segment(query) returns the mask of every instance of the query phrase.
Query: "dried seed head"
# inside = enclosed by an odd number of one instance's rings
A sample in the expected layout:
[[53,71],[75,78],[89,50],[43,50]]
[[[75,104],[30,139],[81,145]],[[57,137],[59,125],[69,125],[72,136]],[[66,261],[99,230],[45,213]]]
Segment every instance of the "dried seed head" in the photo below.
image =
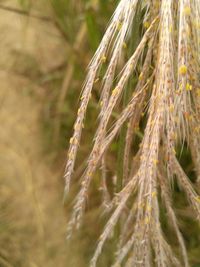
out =
[[[171,183],[175,176],[185,193],[200,222],[200,199],[176,158],[176,143],[187,141],[192,153],[197,173],[200,178],[200,140],[199,135],[200,99],[199,70],[200,56],[200,30],[199,26],[200,6],[199,0],[182,0],[178,1],[168,0],[141,0],[121,0],[101,43],[89,67],[89,73],[86,80],[74,129],[74,134],[71,138],[65,177],[67,190],[72,175],[86,111],[90,99],[93,86],[98,81],[98,75],[101,65],[105,63],[106,72],[102,82],[102,88],[100,102],[99,124],[94,137],[94,143],[88,159],[86,169],[82,177],[81,188],[76,200],[71,220],[68,228],[69,232],[79,226],[86,204],[90,183],[100,162],[102,167],[102,191],[108,207],[114,210],[100,238],[98,245],[91,263],[91,267],[95,267],[104,244],[112,232],[120,217],[131,222],[131,227],[122,226],[115,267],[124,261],[127,266],[139,266],[150,267],[155,265],[164,267],[171,266],[182,266],[189,267],[186,250],[173,208],[171,196],[172,192]],[[125,123],[128,124],[123,159],[123,175],[122,188],[120,192],[116,191],[116,178],[113,183],[114,196],[112,200],[106,187],[105,162],[105,154]],[[182,255],[181,263],[176,257],[163,235],[160,220],[160,205],[159,200],[160,194],[162,198],[177,237]],[[141,25],[142,32],[140,41],[134,52],[124,64],[122,59],[123,49],[127,49],[127,40],[131,35],[132,23],[136,14],[136,9],[144,14],[144,20]],[[122,95],[125,91],[129,80],[133,75],[138,84],[132,89],[132,95],[126,107],[120,101]],[[136,136],[141,140],[136,155],[131,148]],[[114,118],[113,114],[117,104],[121,105],[122,111],[113,123]],[[145,128],[143,133],[139,126],[145,114]],[[140,72],[139,78],[134,72],[137,65]],[[129,49],[125,52],[129,57]],[[120,70],[119,63],[123,65]],[[159,24],[157,18],[159,14]],[[194,23],[190,18],[194,18]]]

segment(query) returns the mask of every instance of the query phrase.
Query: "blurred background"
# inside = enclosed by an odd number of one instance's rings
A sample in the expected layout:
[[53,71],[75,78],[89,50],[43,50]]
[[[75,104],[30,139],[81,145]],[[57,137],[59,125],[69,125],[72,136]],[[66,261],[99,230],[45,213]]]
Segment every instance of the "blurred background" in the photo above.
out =
[[[99,216],[100,197],[95,193],[98,188],[95,184],[88,210],[86,214],[82,230],[67,244],[65,237],[67,220],[73,201],[68,202],[63,206],[63,194],[64,182],[62,177],[66,160],[67,145],[71,134],[87,66],[99,43],[111,15],[118,1],[113,0],[0,0],[0,123],[1,127],[0,136],[0,241],[0,267],[38,267],[42,266],[53,267],[87,267],[106,218]],[[84,141],[80,149],[78,163],[74,176],[75,184],[70,195],[71,201],[76,190],[76,182],[84,166],[84,161],[91,145],[92,132],[95,128],[94,117],[94,112],[97,108],[98,92],[93,97],[89,107],[84,133]],[[184,210],[184,218],[181,222],[191,261],[194,267],[200,266],[200,245],[199,227],[188,219],[189,211]],[[99,266],[111,266],[113,242],[109,241],[105,248],[105,252],[100,261]],[[182,160],[188,173],[192,170],[190,157],[186,153]],[[179,213],[183,213],[181,208],[182,200],[177,192],[176,200],[179,204]],[[112,172],[112,159],[108,168]],[[112,149],[117,150],[117,144]]]

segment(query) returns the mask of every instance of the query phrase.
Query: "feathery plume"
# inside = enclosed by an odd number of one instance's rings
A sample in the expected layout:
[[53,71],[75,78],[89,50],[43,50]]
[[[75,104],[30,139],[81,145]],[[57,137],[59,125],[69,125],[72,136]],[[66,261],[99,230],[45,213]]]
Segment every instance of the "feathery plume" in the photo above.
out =
[[[74,133],[70,143],[65,174],[66,188],[68,192],[80,141],[83,123],[95,80],[102,65],[105,64],[106,71],[102,81],[100,99],[99,124],[95,133],[93,146],[88,158],[86,168],[81,178],[80,190],[76,198],[71,218],[68,224],[67,234],[69,238],[75,228],[79,228],[84,212],[91,182],[98,167],[103,169],[102,183],[105,205],[111,215],[101,235],[95,252],[90,264],[91,267],[96,267],[98,259],[106,241],[112,233],[119,220],[126,223],[120,228],[119,241],[116,257],[113,267],[122,266],[146,267],[157,266],[161,267],[176,266],[182,266],[189,267],[187,252],[174,209],[172,199],[173,190],[171,184],[175,178],[180,188],[184,191],[190,205],[194,210],[196,217],[200,222],[200,198],[194,186],[182,168],[176,155],[177,144],[182,144],[186,143],[191,152],[197,174],[200,178],[200,140],[199,136],[200,94],[199,76],[200,62],[200,0],[194,0],[159,0],[121,0],[113,16],[101,43],[90,64],[81,99],[80,106],[74,128]],[[123,161],[123,175],[122,188],[111,197],[106,186],[105,163],[105,153],[109,153],[109,149],[113,141],[127,123]],[[126,62],[122,60],[124,43],[128,47],[135,24],[133,22],[140,4],[141,20],[141,38],[135,50]],[[162,229],[160,217],[160,206],[165,206],[168,215],[168,219],[176,235],[182,257],[175,254]],[[122,105],[121,96],[126,91],[128,82],[134,77],[137,81],[135,86],[131,87],[132,93],[127,105]],[[137,129],[142,124],[141,140],[139,146],[132,151]],[[115,121],[111,115],[118,106],[122,106],[121,112]],[[135,71],[139,69],[140,75]],[[160,203],[160,197],[164,201]]]

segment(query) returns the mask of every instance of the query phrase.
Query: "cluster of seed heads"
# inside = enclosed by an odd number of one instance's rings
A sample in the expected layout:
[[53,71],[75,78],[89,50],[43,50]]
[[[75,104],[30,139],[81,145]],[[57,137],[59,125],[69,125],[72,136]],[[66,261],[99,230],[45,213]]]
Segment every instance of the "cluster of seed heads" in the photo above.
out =
[[[179,186],[186,196],[196,218],[200,223],[200,198],[198,194],[198,182],[200,178],[200,87],[199,79],[200,65],[200,0],[121,0],[114,14],[99,46],[89,66],[88,74],[85,82],[76,121],[74,125],[74,133],[70,141],[67,164],[65,172],[66,192],[68,192],[75,165],[77,153],[80,143],[84,120],[93,89],[103,65],[106,70],[102,80],[101,95],[99,101],[99,123],[94,138],[93,146],[88,159],[86,168],[81,178],[80,190],[76,198],[71,218],[68,224],[68,238],[74,229],[79,227],[82,219],[91,182],[98,168],[102,169],[102,181],[103,201],[111,215],[100,238],[90,266],[95,267],[106,241],[112,234],[114,228],[120,219],[122,221],[114,267],[121,266],[147,267],[156,266],[162,267],[177,266],[189,266],[186,248],[184,242],[173,207],[172,198],[172,183],[175,178]],[[110,146],[126,123],[128,126],[126,132],[124,152],[122,188],[113,196],[107,187],[106,154]],[[192,184],[180,164],[176,156],[177,144],[185,144],[190,149],[196,173],[196,184]],[[160,205],[164,205],[167,212],[168,218],[173,227],[182,256],[176,255],[167,241],[162,230],[160,220]],[[128,60],[124,60],[124,52],[127,48],[134,32],[134,19],[138,13],[142,13],[141,36],[139,43]],[[121,96],[126,91],[128,82],[134,77],[138,81],[132,89],[132,94],[127,105],[123,107],[117,119],[113,122],[113,111],[121,102]],[[143,135],[138,149],[134,153],[131,149],[140,123],[145,115],[146,120]],[[140,75],[136,69],[140,71]],[[163,201],[159,201],[160,197]]]

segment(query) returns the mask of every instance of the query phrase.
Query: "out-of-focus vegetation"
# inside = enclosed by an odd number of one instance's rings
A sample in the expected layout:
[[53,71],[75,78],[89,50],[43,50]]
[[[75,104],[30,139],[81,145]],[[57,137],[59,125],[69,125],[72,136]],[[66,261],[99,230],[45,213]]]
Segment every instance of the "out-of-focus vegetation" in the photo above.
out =
[[[88,266],[88,262],[93,252],[101,228],[97,226],[90,228],[94,222],[93,217],[98,201],[94,201],[92,212],[87,214],[87,224],[82,232],[78,234],[70,244],[70,249],[65,239],[68,208],[63,206],[63,193],[64,183],[62,178],[66,156],[66,145],[70,136],[86,67],[103,33],[108,18],[113,10],[114,1],[73,1],[63,0],[39,1],[0,1],[0,18],[1,40],[0,72],[1,82],[0,100],[1,104],[0,113],[1,130],[0,139],[1,156],[0,185],[1,198],[0,203],[0,266],[4,267],[11,266],[29,267],[44,266],[71,266],[77,267]],[[85,150],[89,144],[86,142],[80,159],[84,158]],[[88,116],[92,117],[92,111],[95,107],[95,98],[94,103]],[[87,135],[91,134],[90,129],[95,125],[91,124],[87,130]],[[102,260],[103,267],[109,258]]]
[[[57,266],[82,267],[87,266],[92,255],[105,218],[101,217],[96,221],[100,197],[91,192],[93,201],[89,203],[90,210],[86,213],[86,219],[81,231],[67,244],[65,234],[69,205],[62,206],[64,182],[62,178],[64,167],[67,144],[71,135],[86,68],[100,40],[111,15],[118,1],[114,0],[16,0],[0,1],[0,33],[1,37],[0,50],[0,76],[1,80],[0,101],[0,121],[1,125],[0,142],[1,155],[0,184],[0,267],[22,267]],[[200,238],[198,225],[190,221],[187,211],[181,209],[183,205],[181,195],[177,190],[176,196],[177,212],[182,217],[181,228],[185,238],[193,267],[200,267]],[[94,115],[99,97],[97,89],[90,104],[84,131],[84,144],[80,150],[79,161],[80,165],[75,174],[74,190],[76,190],[76,182],[84,165],[84,161],[91,139],[91,133],[96,127]],[[110,266],[111,252],[114,245],[111,240],[105,248],[107,252],[102,256],[99,266]],[[192,176],[193,167],[186,148],[182,153],[182,163],[186,171]],[[112,152],[110,156],[109,169],[112,173]],[[113,145],[113,150],[119,149],[117,143]],[[170,238],[173,244],[173,235]]]

